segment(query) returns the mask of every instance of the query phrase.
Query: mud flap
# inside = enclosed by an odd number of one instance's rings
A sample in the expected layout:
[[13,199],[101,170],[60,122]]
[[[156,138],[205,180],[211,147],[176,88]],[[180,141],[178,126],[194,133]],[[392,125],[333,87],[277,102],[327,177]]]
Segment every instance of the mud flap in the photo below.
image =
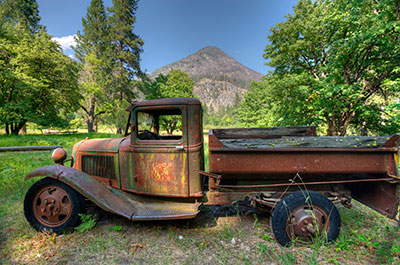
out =
[[351,191],[353,198],[368,206],[391,219],[399,221],[399,216],[400,184],[395,183],[383,182],[370,183],[372,182],[354,183],[348,186]]
[[154,220],[183,219],[193,218],[198,214],[200,203],[185,203],[173,202],[157,198],[139,196],[129,193],[104,185],[89,175],[79,170],[72,168],[59,165],[54,165],[43,167],[30,172],[25,178],[25,180],[35,177],[40,176],[50,177],[66,183],[85,197],[106,211],[120,215],[131,220]]

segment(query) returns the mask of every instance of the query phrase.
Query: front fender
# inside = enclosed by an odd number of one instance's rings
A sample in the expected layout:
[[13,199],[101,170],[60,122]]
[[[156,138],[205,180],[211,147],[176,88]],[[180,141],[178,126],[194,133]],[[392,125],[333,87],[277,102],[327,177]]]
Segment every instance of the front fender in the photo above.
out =
[[53,178],[65,183],[70,186],[78,192],[101,208],[105,210],[125,217],[131,219],[133,212],[132,206],[127,204],[125,200],[115,195],[110,189],[89,175],[77,169],[60,165],[52,165],[36,169],[29,173],[25,178],[25,180],[35,177],[42,176]]
[[68,185],[104,210],[120,215],[131,220],[154,220],[181,219],[192,218],[196,216],[198,212],[199,203],[190,203],[167,201],[160,198],[153,198],[140,196],[128,193],[118,189],[104,185],[86,173],[73,168],[59,165],[53,165],[36,169],[28,174],[24,180],[39,176],[43,176],[56,179]]

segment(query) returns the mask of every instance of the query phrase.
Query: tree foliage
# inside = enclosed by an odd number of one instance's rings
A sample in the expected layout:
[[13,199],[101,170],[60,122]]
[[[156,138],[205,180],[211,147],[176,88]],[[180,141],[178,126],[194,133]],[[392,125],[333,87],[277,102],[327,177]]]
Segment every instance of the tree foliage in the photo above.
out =
[[[249,93],[238,111],[238,118],[245,124],[253,123],[258,116],[267,125],[300,124],[320,124],[326,126],[328,135],[345,135],[349,126],[362,132],[378,132],[388,128],[398,129],[399,124],[393,124],[393,118],[387,107],[398,94],[400,81],[400,54],[392,51],[400,50],[400,2],[387,0],[370,1],[362,0],[321,0],[317,1],[300,0],[294,8],[294,13],[287,16],[286,20],[272,28],[268,37],[270,41],[265,50],[264,58],[269,60],[267,64],[274,67],[274,71],[258,84],[253,83]],[[274,111],[273,115],[257,109],[258,104]],[[250,110],[255,114],[251,117]]]
[[39,23],[40,19],[38,7],[36,0],[0,0],[0,23],[4,23],[7,22],[11,24],[19,24],[26,29],[30,30],[33,33],[38,31],[41,27]]
[[20,129],[25,125],[27,121],[33,122],[41,126],[51,126],[62,127],[68,124],[68,115],[75,110],[79,99],[79,94],[77,84],[77,64],[63,54],[61,49],[43,29],[37,33],[33,34],[20,24],[2,24],[0,34],[0,123],[5,125],[6,133],[18,134]]
[[269,82],[272,80],[268,79],[266,81],[256,82],[252,82],[250,85],[250,92],[245,94],[244,98],[239,107],[235,111],[235,115],[238,120],[238,122],[244,126],[249,127],[253,126],[260,127],[271,125],[275,125],[273,114],[277,112],[275,104],[270,104],[273,102],[273,98],[271,94],[267,93],[265,87],[270,87]]
[[[193,88],[194,82],[190,79],[189,75],[180,70],[171,69],[167,76],[161,74],[154,79],[155,80],[150,80],[143,83],[142,89],[146,96],[146,99],[173,98],[182,97],[195,97],[193,93]],[[180,125],[177,117],[167,117],[160,120],[161,127],[165,130],[170,134]]]
[[188,74],[184,73],[183,71],[177,70],[172,69],[167,76],[167,79],[165,83],[161,83],[159,89],[161,99],[162,98],[188,97],[194,97],[193,91],[193,87],[194,83],[190,78]]
[[103,114],[112,107],[108,103],[108,99],[104,91],[105,78],[101,70],[104,65],[104,61],[97,56],[95,52],[90,52],[92,53],[87,54],[84,62],[79,73],[79,85],[82,98],[80,102],[80,107],[83,111],[83,117],[86,122],[88,128],[88,132],[97,131],[97,126],[96,122],[98,117]]
[[129,115],[129,114],[126,110],[126,109],[130,104],[129,102],[123,99],[113,99],[112,111],[108,112],[101,116],[100,121],[101,119],[102,123],[109,127],[109,128],[113,130],[115,129],[116,134],[122,134],[126,128],[127,122]]
[[166,76],[162,74],[158,75],[153,81],[144,82],[142,90],[145,94],[147,99],[169,98],[184,97],[194,97],[193,88],[194,82],[190,79],[189,75],[180,70],[171,69],[171,71]]
[[120,102],[123,99],[129,102],[137,96],[135,89],[137,76],[141,78],[144,76],[140,68],[140,54],[142,50],[143,41],[133,32],[137,5],[137,0],[113,0],[113,6],[109,8],[110,14],[107,14],[102,0],[92,0],[87,12],[86,18],[82,18],[83,32],[78,32],[76,39],[77,43],[75,50],[77,57],[83,65],[80,75],[80,84],[85,100],[81,102],[81,107],[83,111],[83,115],[88,127],[88,131],[97,130],[96,124],[100,115],[106,115],[103,120],[114,121],[118,131],[122,129],[120,119],[113,119],[115,112],[121,113],[121,109],[115,110],[119,107],[125,105]]
[[92,0],[87,10],[86,18],[82,18],[83,32],[78,31],[76,38],[77,46],[74,48],[77,59],[82,63],[82,67],[80,71],[79,84],[83,98],[80,104],[82,111],[82,116],[86,122],[89,132],[97,131],[96,120],[100,114],[105,113],[107,105],[106,89],[110,74],[110,56],[111,49],[110,42],[109,25],[104,5],[102,0]]
[[87,10],[86,17],[82,18],[83,32],[78,31],[75,37],[77,44],[74,48],[75,53],[75,57],[83,64],[87,55],[94,53],[98,57],[102,57],[106,55],[106,51],[110,46],[109,27],[106,13],[104,5],[102,0],[92,0]]
[[[238,93],[236,93],[233,105],[221,106],[218,109],[216,113],[210,105],[209,109],[206,104],[202,104],[203,112],[203,122],[206,127],[227,128],[231,127],[231,128],[240,126],[240,122],[236,118],[237,115],[236,112],[242,100]],[[247,125],[242,122],[242,125],[249,126],[255,126],[255,123]]]
[[136,85],[136,78],[146,78],[140,67],[140,55],[143,51],[142,47],[144,43],[142,39],[133,32],[136,20],[137,0],[113,0],[113,6],[108,9],[111,13],[109,18],[110,30],[110,35],[112,47],[112,53],[111,55],[113,64],[112,89],[113,94],[121,99],[125,97],[129,101],[137,96],[135,90],[133,89]]

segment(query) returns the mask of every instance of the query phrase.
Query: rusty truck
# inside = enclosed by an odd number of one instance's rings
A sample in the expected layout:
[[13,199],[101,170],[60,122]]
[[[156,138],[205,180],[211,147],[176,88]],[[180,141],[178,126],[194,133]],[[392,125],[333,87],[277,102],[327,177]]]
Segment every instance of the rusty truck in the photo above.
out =
[[104,210],[132,220],[153,220],[186,219],[196,217],[201,209],[211,209],[207,213],[221,214],[222,209],[252,209],[257,213],[270,214],[271,229],[277,241],[284,246],[298,239],[306,241],[317,236],[322,236],[329,241],[334,240],[339,234],[341,222],[335,203],[350,207],[353,198],[394,220],[399,221],[399,141],[400,135],[369,137],[354,136],[348,137],[316,136],[316,127],[304,126],[261,128],[210,129],[208,134],[209,144],[208,158],[209,170],[205,172],[204,143],[202,121],[202,108],[199,100],[192,98],[173,98],[141,101],[132,103],[127,109],[129,116],[125,137],[106,139],[86,139],[74,144],[70,166],[63,166],[67,156],[65,150],[57,149],[51,154],[56,164],[37,169],[29,173],[25,178],[42,177],[27,192],[24,202],[24,210],[27,221],[37,230],[60,233],[77,225],[80,220],[79,213],[83,211],[85,202],[90,201]]

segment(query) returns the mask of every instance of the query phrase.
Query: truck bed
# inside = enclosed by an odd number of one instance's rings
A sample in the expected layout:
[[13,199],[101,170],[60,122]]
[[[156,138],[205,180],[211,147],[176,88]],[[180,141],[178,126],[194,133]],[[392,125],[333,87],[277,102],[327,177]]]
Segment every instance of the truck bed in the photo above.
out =
[[284,136],[274,139],[262,139],[258,138],[244,139],[220,139],[221,143],[223,143],[224,147],[236,149],[237,148],[275,148],[342,148],[377,148],[385,144],[390,138],[389,136],[352,136],[348,137],[330,136],[313,137],[311,136],[301,137]]
[[396,159],[399,145],[399,135],[368,137],[355,136],[347,137],[339,137],[327,136],[319,137],[315,136],[313,127],[296,127],[261,128],[253,129],[211,129],[209,135],[209,150],[210,172],[230,176],[246,175],[246,178],[253,178],[258,175],[257,179],[273,174],[287,174],[304,173],[308,175],[342,175],[358,174],[391,175],[398,176],[398,171]]
[[[315,128],[309,127],[298,127],[280,128],[234,129],[211,129],[209,133],[209,172],[219,176],[218,182],[211,181],[211,188],[224,190],[258,189],[276,192],[285,192],[285,188],[299,174],[307,187],[315,191],[350,190],[352,197],[390,218],[398,220],[397,216],[399,203],[400,185],[398,185],[399,173],[399,152],[400,134],[389,136],[367,137],[315,137]],[[296,180],[297,184],[304,186]]]

